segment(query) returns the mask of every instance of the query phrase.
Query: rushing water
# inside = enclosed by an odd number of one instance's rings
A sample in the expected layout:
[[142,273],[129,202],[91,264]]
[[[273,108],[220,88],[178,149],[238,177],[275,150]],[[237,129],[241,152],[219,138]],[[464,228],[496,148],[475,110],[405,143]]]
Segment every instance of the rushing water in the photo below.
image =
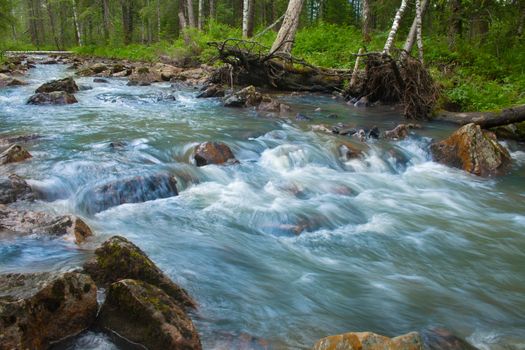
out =
[[[168,274],[198,300],[199,309],[193,316],[205,349],[226,349],[234,346],[227,339],[252,335],[255,350],[259,341],[266,341],[273,349],[306,349],[319,337],[343,332],[369,330],[389,336],[440,324],[485,349],[525,349],[525,154],[518,144],[513,146],[514,167],[509,175],[493,179],[482,179],[429,161],[428,146],[432,138],[441,138],[454,130],[448,126],[430,123],[403,142],[370,141],[367,145],[352,141],[367,152],[365,159],[345,160],[338,149],[339,138],[310,131],[309,123],[259,117],[254,110],[224,108],[217,99],[196,99],[196,90],[173,88],[166,82],[147,87],[128,87],[125,80],[111,79],[109,84],[95,84],[91,78],[77,78],[77,83],[94,87],[76,94],[79,104],[64,106],[25,106],[25,101],[40,83],[71,74],[63,65],[38,65],[28,76],[31,85],[0,90],[0,135],[38,133],[42,138],[29,145],[33,160],[0,168],[2,172],[14,172],[25,177],[46,196],[47,200],[17,205],[58,213],[72,212],[85,217],[97,236],[92,244],[82,248],[66,241],[35,236],[0,240],[0,272],[66,269],[79,265],[99,242],[115,234],[125,235],[143,249]],[[179,196],[114,207],[91,216],[82,211],[80,200],[89,189],[112,180],[167,171],[177,177]],[[343,123],[392,129],[401,119],[396,111],[351,108],[326,96],[304,95],[283,97],[295,110],[315,118],[312,123]],[[195,143],[210,140],[226,141],[240,161],[239,165],[194,167],[189,159]],[[69,349],[118,349],[106,335],[89,332],[70,344]],[[110,148],[110,143],[123,141],[123,147]],[[333,112],[341,117],[335,120],[326,117]]]

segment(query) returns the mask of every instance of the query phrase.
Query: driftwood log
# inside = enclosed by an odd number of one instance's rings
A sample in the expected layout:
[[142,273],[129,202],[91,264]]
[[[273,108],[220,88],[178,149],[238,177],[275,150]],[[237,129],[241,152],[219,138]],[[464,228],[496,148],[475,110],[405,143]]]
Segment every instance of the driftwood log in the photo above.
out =
[[472,123],[476,124],[484,128],[489,128],[511,124],[525,121],[525,105],[515,107],[496,112],[472,112],[460,113],[444,111],[437,113],[433,119],[434,120],[449,122],[461,125]]
[[270,49],[256,42],[237,39],[228,39],[222,42],[210,42],[209,45],[217,49],[218,53],[218,59],[229,65],[230,70],[214,78],[214,83],[230,83],[242,85],[252,85],[260,87],[284,90],[325,92],[339,91],[343,89],[344,82],[350,79],[352,70],[340,70],[317,67],[293,56],[276,50],[270,51]]

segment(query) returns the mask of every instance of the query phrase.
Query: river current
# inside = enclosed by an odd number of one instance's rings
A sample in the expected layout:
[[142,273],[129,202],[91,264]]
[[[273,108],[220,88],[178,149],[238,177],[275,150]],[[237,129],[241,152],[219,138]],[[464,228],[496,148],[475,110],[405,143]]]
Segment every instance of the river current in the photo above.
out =
[[[251,349],[267,344],[274,349],[309,349],[319,337],[351,331],[371,331],[390,336],[434,326],[444,326],[482,349],[525,349],[525,154],[523,145],[509,144],[514,164],[507,176],[484,179],[432,162],[427,149],[431,141],[451,134],[453,127],[431,122],[404,141],[362,141],[310,131],[310,124],[343,122],[350,125],[391,129],[403,120],[397,111],[386,108],[358,109],[326,96],[310,94],[280,96],[296,111],[315,119],[311,122],[261,117],[255,110],[224,108],[218,99],[196,99],[197,91],[164,83],[141,87],[126,86],[126,80],[109,78],[109,84],[93,84],[93,78],[76,78],[77,84],[93,88],[75,94],[80,103],[66,106],[31,106],[24,104],[40,83],[74,74],[63,65],[39,65],[26,76],[30,85],[0,90],[0,136],[38,133],[43,137],[27,146],[34,157],[25,162],[0,168],[2,173],[17,173],[45,195],[46,201],[16,204],[25,208],[61,214],[73,213],[84,217],[95,233],[94,241],[82,247],[61,239],[36,236],[0,240],[0,272],[64,270],[80,265],[102,241],[117,233],[130,239],[148,254],[153,261],[197,300],[200,308],[192,315],[205,349],[226,349],[235,347],[229,340],[251,338]],[[87,190],[113,180],[168,171],[177,177],[179,196],[120,206],[87,216],[80,201]],[[240,165],[195,167],[190,160],[193,147],[202,141],[223,141],[231,147]],[[102,333],[88,332],[69,344],[68,349],[124,349]],[[365,158],[347,160],[338,149],[341,139],[365,150]],[[327,118],[336,113],[339,119]]]

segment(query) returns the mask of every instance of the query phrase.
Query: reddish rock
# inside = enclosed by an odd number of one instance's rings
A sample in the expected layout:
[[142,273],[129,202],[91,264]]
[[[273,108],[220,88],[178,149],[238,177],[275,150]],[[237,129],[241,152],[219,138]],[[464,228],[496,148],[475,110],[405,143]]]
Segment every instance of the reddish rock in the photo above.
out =
[[10,163],[19,162],[28,159],[32,157],[30,153],[24,148],[18,144],[14,144],[0,154],[0,164],[3,165]]
[[338,335],[330,336],[322,339],[317,342],[311,350],[423,350],[423,346],[421,338],[417,332],[413,332],[393,338],[390,338],[370,332],[355,332]]
[[493,133],[487,131],[481,130],[480,126],[472,123],[462,127],[455,132],[448,138],[440,142],[434,143],[430,147],[433,156],[436,161],[446,165],[462,169],[473,174],[480,176],[488,176],[498,174],[504,172],[511,162],[511,158],[507,149],[499,144],[496,137]]
[[151,350],[162,350],[166,349],[181,350],[198,350],[202,349],[198,334],[192,321],[181,307],[162,290],[148,283],[131,279],[124,279],[110,285],[105,302],[100,313],[99,322],[102,327],[113,331],[122,336]]
[[8,274],[0,275],[0,349],[33,349],[38,350],[50,348],[51,343],[76,334],[89,327],[95,320],[98,307],[96,296],[96,287],[92,279],[84,274],[73,272],[68,272],[61,274],[45,273],[23,274]]
[[226,144],[217,142],[207,142],[199,144],[196,148],[193,156],[195,160],[197,166],[202,166],[212,164],[216,164],[233,163],[237,162],[233,153],[229,147]]

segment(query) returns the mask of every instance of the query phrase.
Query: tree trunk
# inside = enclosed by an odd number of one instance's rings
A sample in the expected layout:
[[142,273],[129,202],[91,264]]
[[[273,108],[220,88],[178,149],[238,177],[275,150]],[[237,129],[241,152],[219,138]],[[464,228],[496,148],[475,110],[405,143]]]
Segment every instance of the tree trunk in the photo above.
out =
[[461,125],[472,123],[479,125],[483,128],[490,128],[525,121],[525,105],[518,106],[497,112],[479,112],[457,113],[444,111],[437,114],[434,118],[434,120],[450,122]]
[[122,20],[124,39],[124,45],[128,45],[132,42],[133,34],[133,20],[132,15],[133,9],[132,4],[132,0],[121,0],[122,14]]
[[243,0],[243,4],[242,27],[242,35],[244,39],[248,38],[248,28],[250,0]]
[[198,29],[201,30],[203,29],[204,11],[204,0],[198,0]]
[[[411,52],[414,45],[416,41],[417,29],[417,18],[414,18],[414,20],[411,27],[403,48],[403,50],[409,53]],[[429,0],[423,0],[421,4],[421,18],[423,18],[429,3]]]
[[454,50],[456,47],[456,40],[458,36],[461,36],[462,32],[461,4],[461,0],[450,0],[451,12],[451,22],[449,26],[448,40],[449,42],[449,49]]
[[109,0],[102,0],[103,4],[103,16],[104,36],[105,42],[108,43],[109,41],[110,29],[111,25],[110,21],[110,17]]
[[80,26],[78,20],[77,10],[76,5],[76,0],[72,0],[73,15],[73,19],[75,28],[75,32],[76,40],[78,46],[83,46]]
[[362,8],[363,26],[363,40],[365,43],[369,43],[371,39],[370,32],[370,7],[369,0],[363,0],[362,2],[363,10]]
[[195,28],[196,26],[194,12],[193,5],[193,1],[191,0],[187,0],[187,7],[188,19],[188,23],[190,27]]
[[216,4],[215,0],[209,0],[209,17],[213,20],[217,19],[216,18]]
[[287,8],[283,22],[271,49],[271,52],[283,52],[289,54],[291,53],[292,48],[299,22],[300,15],[304,1],[305,0],[290,0]]
[[423,64],[424,58],[423,53],[422,28],[422,13],[421,4],[420,0],[415,0],[416,4],[416,32],[418,51],[418,55],[419,59]]
[[160,0],[156,0],[156,7],[157,25],[157,41],[160,41],[161,31],[161,24],[160,7]]
[[255,4],[255,0],[249,0],[248,17],[247,37],[249,38],[253,37],[254,31],[254,24]]
[[401,19],[406,9],[407,5],[407,0],[402,0],[402,3],[395,16],[392,27],[385,44],[383,51],[383,53],[388,54],[389,54],[390,51],[393,45],[396,34],[399,28]]
[[53,38],[54,39],[57,50],[61,51],[60,45],[56,31],[55,24],[55,20],[52,7],[51,8],[51,4],[49,0],[46,0],[46,6],[50,22],[51,29]]
[[521,37],[524,31],[525,15],[525,2],[524,0],[522,6],[521,10],[521,14],[519,20],[517,32],[517,34],[520,38]]

